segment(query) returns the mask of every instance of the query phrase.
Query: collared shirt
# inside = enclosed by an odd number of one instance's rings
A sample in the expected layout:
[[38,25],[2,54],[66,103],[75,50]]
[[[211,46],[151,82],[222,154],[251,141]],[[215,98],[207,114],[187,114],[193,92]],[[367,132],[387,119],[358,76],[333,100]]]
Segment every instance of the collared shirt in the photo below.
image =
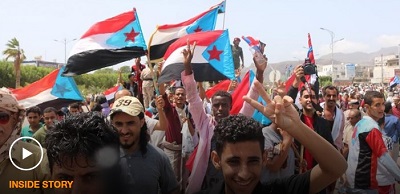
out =
[[[33,131],[32,130],[30,126],[30,125],[23,127],[21,131],[21,135],[19,136],[24,137],[32,137],[35,132]],[[44,126],[43,125],[42,123],[39,123],[39,128],[37,129],[39,129]],[[23,139],[23,141],[26,141],[26,139]]]
[[178,187],[178,183],[176,179],[168,158],[166,154],[160,149],[150,144],[147,144],[147,150],[146,154],[142,155],[141,151],[139,150],[131,154],[126,153],[121,147],[120,155],[122,171],[124,175],[126,182],[126,187],[129,193],[147,194],[157,194],[160,190],[162,194],[163,193],[170,193]]

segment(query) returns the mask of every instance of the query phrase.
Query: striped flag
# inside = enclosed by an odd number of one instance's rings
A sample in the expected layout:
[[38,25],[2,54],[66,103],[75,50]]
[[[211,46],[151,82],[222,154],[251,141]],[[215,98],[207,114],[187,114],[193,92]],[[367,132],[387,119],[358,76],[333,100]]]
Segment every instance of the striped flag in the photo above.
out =
[[61,76],[62,73],[65,67],[60,68],[53,71],[41,79],[25,87],[11,90],[18,100],[26,109],[33,106],[38,106],[43,109],[50,106],[59,109],[63,107],[68,105],[73,102],[80,102],[84,100],[73,78],[71,77],[65,77]]
[[396,74],[395,76],[390,79],[389,84],[390,88],[392,88],[396,86],[398,84],[400,84],[400,80]]
[[213,81],[229,79],[231,80],[235,78],[235,75],[231,47],[229,41],[229,34],[227,30],[218,30],[214,31],[202,32],[187,35],[179,39],[170,45],[164,57],[165,61],[162,67],[161,74],[158,80],[159,83],[164,83],[173,80],[181,79],[181,73],[184,69],[183,60],[184,62],[184,58],[182,51],[187,48],[187,40],[192,46],[196,41],[196,48],[193,55],[192,64],[195,80],[199,82],[204,81]]
[[123,86],[119,84],[115,86],[104,91],[103,93],[105,96],[109,104],[111,104],[114,100],[115,93],[123,89]]
[[150,38],[149,43],[149,56],[151,62],[157,62],[162,60],[169,46],[177,40],[182,37],[186,35],[201,32],[210,31],[214,30],[217,18],[218,13],[224,13],[225,9],[225,0],[219,4],[210,8],[210,9],[186,21],[176,24],[168,24],[162,25],[157,27],[155,31]]
[[[311,63],[315,65],[315,59],[314,57],[312,44],[311,40],[310,33],[308,33],[308,43],[309,49],[307,53],[307,58],[309,58],[311,62]],[[317,80],[317,75],[315,74],[311,75],[305,75],[306,81],[312,84],[315,84]],[[293,73],[286,82],[286,91],[288,91],[290,87],[293,83],[296,78],[295,74]],[[303,85],[305,84],[301,83],[300,84],[298,88],[300,90]],[[316,89],[317,92],[319,90],[319,86],[317,91]]]
[[99,22],[93,25],[77,42],[71,50],[63,75],[68,76],[80,75],[94,70],[113,65],[145,55],[147,48],[141,28],[136,10],[134,8],[133,10]]

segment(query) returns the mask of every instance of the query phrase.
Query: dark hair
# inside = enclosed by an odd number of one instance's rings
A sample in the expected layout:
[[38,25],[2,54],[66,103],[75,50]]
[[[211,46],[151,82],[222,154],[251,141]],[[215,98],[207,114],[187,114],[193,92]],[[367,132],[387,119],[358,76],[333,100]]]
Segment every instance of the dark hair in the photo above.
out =
[[77,158],[82,156],[86,158],[88,165],[90,161],[96,161],[95,155],[98,150],[107,147],[113,148],[119,154],[119,137],[117,132],[107,120],[99,114],[89,112],[73,116],[68,116],[63,120],[47,131],[45,143],[50,169],[56,164],[62,166],[69,166],[74,163],[78,164]]
[[27,117],[29,113],[35,113],[39,115],[39,116],[42,115],[41,109],[37,106],[35,106],[28,108],[26,111],[26,115]]
[[221,90],[218,90],[218,91],[214,93],[211,99],[212,100],[217,96],[223,97],[227,97],[229,100],[229,105],[232,106],[232,96],[229,92]]
[[43,113],[48,113],[53,112],[57,114],[57,110],[53,107],[48,107],[44,109]]
[[93,108],[91,110],[92,112],[97,111],[97,112],[101,112],[103,108],[102,107],[99,103],[94,103]]
[[337,95],[339,95],[339,91],[338,90],[335,86],[331,85],[330,85],[323,87],[322,93],[323,91],[323,96],[327,95],[326,94],[326,90],[329,90],[327,89],[332,90],[336,90]]
[[70,106],[68,107],[72,108],[79,109],[80,107],[78,103],[72,103],[68,105]]
[[[139,142],[140,150],[142,154],[142,156],[147,153],[147,145],[150,140],[150,136],[147,131],[148,131],[147,124],[145,121],[144,124],[140,130]],[[143,112],[140,112],[138,115],[139,119],[145,119],[144,116],[145,116]],[[111,122],[116,114],[111,114],[110,116]]]
[[232,143],[248,141],[255,141],[259,142],[260,146],[261,153],[264,149],[264,137],[262,131],[262,127],[259,122],[258,122],[252,118],[249,118],[243,115],[231,115],[221,119],[215,127],[213,139],[214,138],[216,142],[216,150],[219,156],[221,156],[223,148],[226,143]]
[[106,97],[102,94],[100,95],[98,95],[95,100],[95,102],[99,103],[97,104],[102,104],[107,102],[107,101]]
[[184,89],[182,90],[186,91],[184,87],[180,86],[175,87],[171,88],[174,90],[172,91],[174,95],[176,93],[177,89]]
[[376,98],[380,98],[384,99],[384,95],[381,93],[377,91],[367,91],[365,94],[364,99],[364,103],[370,105],[371,107],[373,99]]
[[390,102],[385,102],[385,108],[384,112],[386,113],[390,113],[389,112],[392,108],[392,103]]
[[[307,88],[304,86],[303,85],[300,91],[300,98],[302,96],[304,91],[307,91]],[[315,91],[314,85],[310,84],[309,86],[312,92],[313,91],[314,91],[317,98],[318,93]]]

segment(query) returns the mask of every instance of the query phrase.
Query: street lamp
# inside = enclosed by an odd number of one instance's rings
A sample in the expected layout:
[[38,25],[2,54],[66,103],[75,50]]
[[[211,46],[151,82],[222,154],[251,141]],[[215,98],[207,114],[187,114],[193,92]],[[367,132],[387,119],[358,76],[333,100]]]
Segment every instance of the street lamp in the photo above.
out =
[[66,48],[67,44],[78,39],[75,38],[71,40],[68,40],[68,42],[66,38],[65,37],[62,41],[55,39],[53,40],[56,42],[58,42],[64,44],[64,63],[66,66],[67,60],[67,50]]
[[[334,44],[337,42],[344,40],[344,38],[342,38],[338,40],[335,40],[334,42],[335,35],[336,34],[332,31],[328,29],[322,27],[319,29],[327,31],[330,34],[331,38],[331,45],[330,43],[331,51],[331,61],[332,69],[335,69],[333,68],[334,62],[334,56],[333,58],[334,50]],[[333,75],[332,82],[334,82],[334,77]]]

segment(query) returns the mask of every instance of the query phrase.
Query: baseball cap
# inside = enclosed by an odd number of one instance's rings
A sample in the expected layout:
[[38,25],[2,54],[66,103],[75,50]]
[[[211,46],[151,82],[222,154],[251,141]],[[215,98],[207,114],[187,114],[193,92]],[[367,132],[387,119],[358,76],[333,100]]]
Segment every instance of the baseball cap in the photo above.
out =
[[138,116],[140,112],[144,113],[144,109],[142,104],[141,103],[136,97],[128,96],[124,96],[115,101],[112,107],[110,112],[110,116],[114,114],[119,112],[123,112],[129,115],[134,116]]
[[240,42],[241,41],[240,38],[236,37],[235,36],[234,41],[239,41]]

